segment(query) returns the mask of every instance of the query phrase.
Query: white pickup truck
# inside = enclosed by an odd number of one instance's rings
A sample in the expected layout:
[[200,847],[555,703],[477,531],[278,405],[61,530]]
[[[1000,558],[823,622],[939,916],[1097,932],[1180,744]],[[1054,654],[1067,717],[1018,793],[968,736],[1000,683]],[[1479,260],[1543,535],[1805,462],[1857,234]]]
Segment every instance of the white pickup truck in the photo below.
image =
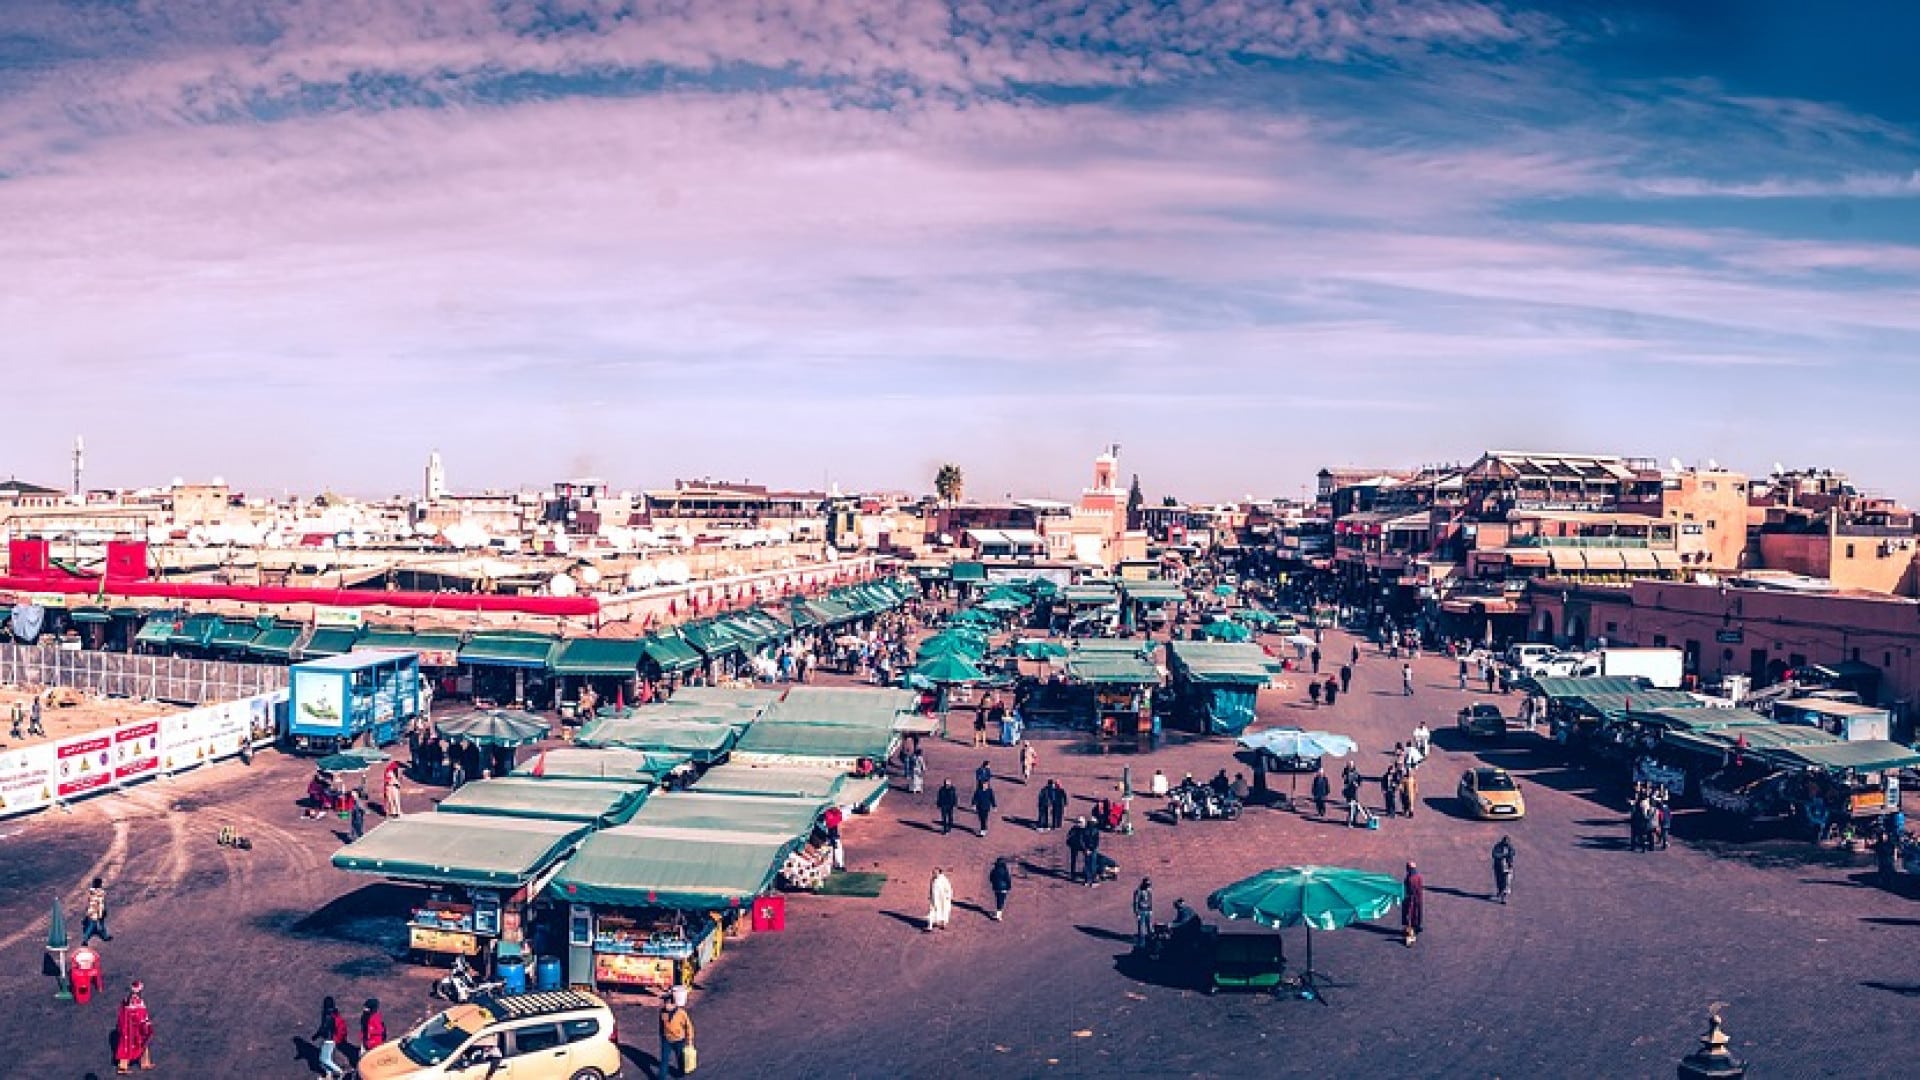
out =
[[1639,677],[1647,679],[1653,687],[1661,689],[1679,689],[1684,679],[1684,655],[1678,648],[1605,648],[1586,655],[1566,674],[1578,678],[1603,677]]

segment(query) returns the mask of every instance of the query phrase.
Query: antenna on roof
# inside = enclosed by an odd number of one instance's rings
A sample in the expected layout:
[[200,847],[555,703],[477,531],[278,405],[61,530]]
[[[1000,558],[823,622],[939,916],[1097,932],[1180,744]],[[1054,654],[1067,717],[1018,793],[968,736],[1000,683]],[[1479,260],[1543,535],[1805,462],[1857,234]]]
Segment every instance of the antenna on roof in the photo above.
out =
[[73,476],[73,495],[77,498],[81,495],[82,477],[84,466],[84,441],[82,436],[76,435],[73,452],[74,471]]

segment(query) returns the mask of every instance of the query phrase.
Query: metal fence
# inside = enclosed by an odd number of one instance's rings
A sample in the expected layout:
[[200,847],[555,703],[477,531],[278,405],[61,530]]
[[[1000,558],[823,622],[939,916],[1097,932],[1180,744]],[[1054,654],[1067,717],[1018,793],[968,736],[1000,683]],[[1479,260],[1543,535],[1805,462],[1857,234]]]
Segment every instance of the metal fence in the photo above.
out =
[[0,645],[0,685],[75,688],[100,696],[141,698],[198,704],[230,701],[285,688],[289,684],[287,667],[93,651],[70,651],[51,646]]

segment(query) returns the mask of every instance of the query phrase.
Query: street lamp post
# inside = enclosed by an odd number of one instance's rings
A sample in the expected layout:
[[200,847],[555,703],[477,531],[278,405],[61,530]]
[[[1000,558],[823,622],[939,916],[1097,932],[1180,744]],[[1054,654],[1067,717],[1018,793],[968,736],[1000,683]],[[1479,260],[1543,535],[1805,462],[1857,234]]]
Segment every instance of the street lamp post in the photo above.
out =
[[1722,1020],[1717,1011],[1710,1013],[1709,1031],[1700,1038],[1701,1047],[1683,1058],[1677,1068],[1678,1080],[1742,1080],[1748,1071],[1746,1063],[1733,1058],[1727,1050],[1730,1040],[1722,1029]]

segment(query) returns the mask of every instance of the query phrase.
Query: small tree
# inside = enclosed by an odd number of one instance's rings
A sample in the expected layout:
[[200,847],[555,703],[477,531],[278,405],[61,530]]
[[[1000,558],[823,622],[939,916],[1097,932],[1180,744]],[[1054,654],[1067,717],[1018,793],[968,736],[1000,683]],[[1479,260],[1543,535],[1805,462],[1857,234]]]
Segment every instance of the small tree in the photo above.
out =
[[1126,507],[1128,529],[1139,529],[1141,517],[1140,512],[1146,501],[1138,474],[1133,474],[1127,498]]
[[964,493],[964,477],[961,469],[957,464],[945,463],[940,466],[935,477],[934,485],[939,498],[950,506],[961,499]]
[[1178,507],[1180,504],[1177,498],[1172,495],[1164,495],[1161,506],[1168,508]]

